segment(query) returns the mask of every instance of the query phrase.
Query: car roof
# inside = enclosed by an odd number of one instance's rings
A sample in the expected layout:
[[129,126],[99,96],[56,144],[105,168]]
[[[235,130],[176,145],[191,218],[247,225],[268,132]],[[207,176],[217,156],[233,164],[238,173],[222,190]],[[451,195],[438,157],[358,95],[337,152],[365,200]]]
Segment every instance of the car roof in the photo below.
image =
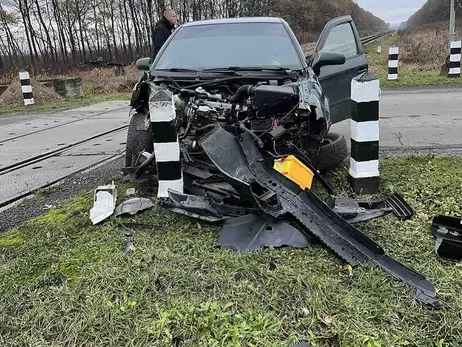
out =
[[199,20],[186,23],[181,26],[183,27],[198,26],[202,25],[217,24],[242,23],[284,23],[284,19],[277,17],[234,17],[232,18],[223,18],[215,19]]

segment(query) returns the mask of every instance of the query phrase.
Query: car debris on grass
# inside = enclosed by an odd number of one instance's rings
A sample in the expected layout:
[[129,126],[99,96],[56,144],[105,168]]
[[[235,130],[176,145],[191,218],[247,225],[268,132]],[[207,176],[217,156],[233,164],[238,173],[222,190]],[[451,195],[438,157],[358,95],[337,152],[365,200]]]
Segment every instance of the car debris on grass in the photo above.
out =
[[[354,224],[380,243],[398,259],[434,280],[443,306],[437,309],[416,303],[409,287],[371,266],[349,267],[326,248],[315,244],[303,249],[289,247],[242,253],[221,249],[217,242],[219,227],[170,212],[157,204],[144,213],[110,218],[95,226],[87,216],[93,202],[91,191],[59,204],[56,208],[0,237],[0,305],[3,309],[1,344],[6,346],[52,344],[60,345],[93,343],[116,346],[128,344],[162,346],[176,343],[206,345],[214,343],[236,345],[291,346],[298,341],[311,341],[313,346],[358,346],[375,345],[456,346],[461,339],[460,263],[442,259],[434,252],[434,238],[429,229],[433,215],[460,215],[462,177],[458,175],[462,162],[460,157],[405,157],[381,158],[383,197],[397,191],[416,209],[412,218],[402,221],[391,213],[379,218]],[[348,171],[347,163],[325,175],[336,191],[335,196],[350,196],[361,201],[351,193],[345,177]],[[135,184],[110,176],[120,192],[135,186],[139,196],[155,196],[150,184]],[[311,188],[332,207],[334,199],[324,194],[324,190],[316,180]],[[138,303],[133,307],[127,306],[132,300]],[[113,302],[114,307],[106,306],[105,301]],[[126,198],[120,193],[118,204]],[[230,331],[240,332],[235,337]]]
[[[116,206],[117,198],[117,189],[113,181],[112,184],[97,187],[94,193],[94,204],[90,211],[90,218],[93,224],[97,224],[110,217],[117,217],[121,215],[128,214],[133,215],[139,212],[152,208],[154,204],[151,199],[142,197],[132,197],[125,200]],[[125,196],[131,196],[135,194],[134,188],[128,188]]]
[[[275,18],[197,22],[181,26],[166,43],[149,68],[149,61],[139,60],[138,65],[145,72],[133,90],[131,105],[134,110],[127,135],[125,174],[134,179],[154,175],[157,179],[157,196],[159,204],[175,212],[209,222],[225,222],[220,232],[220,245],[241,250],[253,250],[266,246],[292,245],[296,247],[306,247],[313,242],[321,242],[352,267],[367,263],[373,264],[414,288],[416,300],[426,304],[437,305],[439,301],[434,285],[423,276],[390,257],[381,246],[352,224],[392,212],[403,220],[412,217],[414,211],[398,194],[390,195],[365,212],[365,204],[349,201],[349,212],[344,204],[333,210],[310,190],[312,180],[318,178],[332,196],[333,190],[325,181],[319,171],[335,167],[347,157],[346,140],[332,147],[324,145],[332,123],[339,120],[335,116],[339,103],[348,106],[341,110],[348,119],[350,112],[350,82],[342,97],[328,87],[324,90],[323,66],[343,65],[339,68],[345,75],[352,68],[346,58],[342,46],[325,47],[329,38],[335,39],[335,29],[347,24],[357,42],[358,34],[350,15],[330,20],[321,36],[313,56],[307,59],[286,22]],[[220,52],[209,61],[205,52],[191,61],[174,52],[191,38],[204,45],[209,44],[210,37],[198,35],[203,25],[223,39],[236,40],[232,51]],[[255,41],[255,52],[248,51],[245,56],[236,55],[237,47],[244,47],[242,41],[248,26],[276,33],[280,44],[271,46],[271,64],[265,60],[269,48],[266,35],[247,39]],[[367,70],[366,58],[363,65],[354,67]]]
[[433,217],[431,229],[435,239],[435,253],[442,257],[457,260],[462,260],[462,217],[446,216],[440,215]]
[[117,191],[116,187],[113,182],[109,185],[100,186],[95,190],[94,197],[94,205],[90,211],[90,219],[92,220],[93,224],[97,224],[104,220],[112,215],[116,206],[117,196]]

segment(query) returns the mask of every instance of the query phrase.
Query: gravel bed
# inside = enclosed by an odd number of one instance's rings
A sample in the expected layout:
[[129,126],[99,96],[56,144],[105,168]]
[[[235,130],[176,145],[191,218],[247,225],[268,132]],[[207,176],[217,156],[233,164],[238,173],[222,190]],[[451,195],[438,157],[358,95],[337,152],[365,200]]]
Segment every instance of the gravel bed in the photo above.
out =
[[59,182],[59,186],[54,189],[50,189],[50,192],[39,198],[23,199],[20,203],[5,210],[0,210],[0,232],[8,231],[30,219],[41,215],[47,212],[50,207],[56,207],[63,200],[67,199],[84,192],[94,189],[99,185],[106,184],[106,180],[119,174],[124,164],[124,159],[120,157],[116,159],[87,172],[85,170],[67,177]]

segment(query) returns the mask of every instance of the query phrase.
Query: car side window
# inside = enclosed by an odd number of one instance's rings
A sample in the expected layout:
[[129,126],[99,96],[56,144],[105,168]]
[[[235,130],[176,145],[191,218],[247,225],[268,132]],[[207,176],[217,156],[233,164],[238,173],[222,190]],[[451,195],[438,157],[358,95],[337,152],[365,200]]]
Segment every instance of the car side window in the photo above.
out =
[[340,53],[344,55],[347,59],[358,55],[358,51],[357,47],[356,40],[352,27],[350,23],[344,23],[334,27],[330,32],[324,45],[321,52],[327,52]]

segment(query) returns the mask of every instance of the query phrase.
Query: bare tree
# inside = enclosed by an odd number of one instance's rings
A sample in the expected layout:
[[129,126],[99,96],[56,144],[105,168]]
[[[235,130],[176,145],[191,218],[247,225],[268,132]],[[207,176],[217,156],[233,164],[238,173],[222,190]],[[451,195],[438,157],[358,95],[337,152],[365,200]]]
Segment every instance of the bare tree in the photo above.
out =
[[31,64],[34,69],[44,69],[64,71],[83,61],[102,59],[129,63],[140,56],[151,56],[152,52],[154,27],[166,7],[174,8],[177,12],[181,23],[196,20],[212,18],[252,16],[280,16],[287,20],[299,37],[307,37],[318,33],[330,18],[346,13],[351,13],[359,27],[382,29],[386,27],[385,23],[349,0],[328,1],[324,0],[0,0],[0,73],[16,70],[26,64]]

